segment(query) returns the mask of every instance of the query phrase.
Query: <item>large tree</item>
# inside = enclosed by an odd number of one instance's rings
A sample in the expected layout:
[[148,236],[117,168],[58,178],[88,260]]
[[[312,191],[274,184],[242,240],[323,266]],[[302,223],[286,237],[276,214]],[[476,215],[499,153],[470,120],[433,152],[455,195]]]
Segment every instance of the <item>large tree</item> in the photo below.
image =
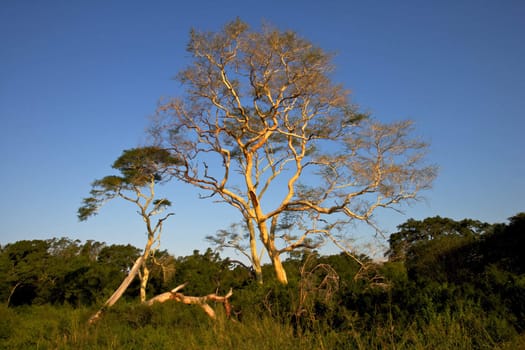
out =
[[378,208],[390,208],[404,201],[415,199],[419,191],[429,187],[435,175],[434,167],[421,164],[427,144],[409,136],[412,128],[409,121],[383,124],[362,113],[349,101],[349,92],[332,81],[331,55],[291,31],[283,32],[268,26],[259,31],[253,31],[238,18],[218,32],[199,32],[192,29],[187,49],[192,59],[191,64],[177,75],[186,91],[182,96],[162,102],[153,130],[159,144],[183,162],[172,169],[174,177],[196,186],[239,210],[248,231],[252,264],[262,282],[257,243],[261,242],[272,263],[278,280],[286,285],[287,277],[281,262],[281,255],[311,244],[313,237],[334,238],[335,230],[352,221],[374,224],[373,215]]

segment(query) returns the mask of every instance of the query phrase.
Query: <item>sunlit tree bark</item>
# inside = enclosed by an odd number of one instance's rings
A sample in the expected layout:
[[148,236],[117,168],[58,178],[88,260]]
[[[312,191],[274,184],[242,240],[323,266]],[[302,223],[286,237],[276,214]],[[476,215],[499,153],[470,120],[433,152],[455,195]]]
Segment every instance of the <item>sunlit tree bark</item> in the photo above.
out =
[[124,151],[122,155],[114,162],[113,167],[121,172],[121,176],[108,176],[93,182],[91,196],[83,200],[83,206],[78,209],[78,216],[80,220],[87,220],[90,216],[95,215],[104,203],[114,198],[119,197],[135,204],[139,208],[138,212],[145,223],[147,235],[147,241],[140,258],[136,260],[128,275],[114,293],[106,302],[102,308],[90,319],[90,324],[99,319],[105,309],[113,305],[122,295],[136,276],[140,278],[140,302],[146,302],[146,291],[149,275],[148,263],[155,251],[155,245],[160,243],[163,222],[173,213],[167,214],[153,222],[153,217],[161,213],[171,203],[166,199],[155,199],[155,184],[162,180],[168,166],[172,166],[178,162],[167,151],[154,147],[147,147]]
[[170,291],[158,295],[145,302],[145,304],[150,306],[156,303],[161,303],[172,300],[186,304],[194,304],[199,305],[210,318],[215,319],[217,315],[208,302],[221,303],[224,305],[226,315],[229,319],[231,315],[231,307],[229,300],[233,293],[232,289],[224,296],[220,296],[215,293],[199,297],[193,296],[187,296],[177,291],[181,290],[187,283],[180,285]]
[[127,289],[136,276],[137,276],[138,272],[144,261],[144,257],[140,256],[135,262],[127,276],[120,285],[114,292],[107,300],[104,304],[96,313],[92,315],[88,321],[89,324],[93,324],[99,320],[107,309],[112,306],[117,302]]
[[[207,240],[220,251],[229,248],[242,255],[251,263],[250,269],[258,283],[263,284],[262,274],[261,257],[262,251],[258,253],[257,248],[256,232],[252,220],[246,220],[244,225],[238,224],[233,224],[227,229],[222,229],[218,231],[216,235],[211,235],[206,237]],[[244,244],[248,239],[248,245]]]
[[[293,32],[283,32],[267,26],[260,32],[250,30],[244,22],[237,20],[226,25],[221,31],[214,33],[191,32],[188,50],[192,57],[192,63],[177,76],[185,89],[183,96],[162,102],[152,131],[160,145],[183,162],[172,169],[172,174],[179,179],[196,186],[239,210],[248,227],[252,264],[258,259],[258,243],[267,252],[279,281],[286,285],[287,277],[281,262],[281,255],[319,242],[326,234],[343,229],[351,220],[374,224],[373,215],[378,208],[393,208],[401,202],[415,199],[419,191],[429,187],[435,175],[435,168],[422,164],[426,144],[409,137],[411,122],[384,124],[372,120],[349,101],[349,93],[331,80],[332,68],[330,55]],[[285,216],[295,213],[296,222],[290,225]]]

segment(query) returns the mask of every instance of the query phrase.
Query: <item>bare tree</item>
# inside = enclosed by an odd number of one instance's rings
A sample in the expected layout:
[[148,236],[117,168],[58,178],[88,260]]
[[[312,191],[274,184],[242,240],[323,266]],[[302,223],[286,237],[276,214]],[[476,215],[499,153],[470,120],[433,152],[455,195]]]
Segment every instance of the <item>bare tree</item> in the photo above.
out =
[[352,221],[366,222],[374,226],[373,215],[378,208],[393,208],[401,202],[415,199],[419,191],[429,187],[435,175],[435,167],[423,165],[426,143],[410,138],[411,122],[405,121],[386,125],[372,120],[349,101],[349,92],[331,80],[332,71],[331,56],[293,32],[266,27],[261,31],[251,31],[245,23],[238,19],[224,26],[223,31],[206,33],[191,31],[188,51],[192,56],[192,63],[177,76],[185,89],[183,96],[162,102],[152,132],[160,146],[170,150],[182,163],[171,170],[174,176],[207,192],[205,196],[214,196],[239,210],[247,227],[251,259],[255,266],[259,258],[258,243],[268,253],[279,282],[287,284],[287,276],[281,262],[281,254],[308,246],[316,237],[321,239]]

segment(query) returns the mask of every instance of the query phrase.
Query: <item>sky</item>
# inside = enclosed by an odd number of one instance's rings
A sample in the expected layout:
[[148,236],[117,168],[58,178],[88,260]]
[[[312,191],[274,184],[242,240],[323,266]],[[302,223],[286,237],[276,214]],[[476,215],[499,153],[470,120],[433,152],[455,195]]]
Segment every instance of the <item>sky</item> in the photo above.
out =
[[[283,30],[293,30],[327,51],[336,53],[334,80],[352,91],[352,101],[381,121],[414,120],[417,135],[431,144],[427,162],[439,166],[439,174],[432,189],[423,193],[424,199],[403,209],[404,213],[383,213],[376,218],[386,232],[395,232],[395,227],[410,218],[421,219],[437,215],[454,219],[471,218],[492,223],[506,222],[507,218],[525,210],[525,26],[525,1],[447,1],[353,1],[270,0],[264,1],[155,1],[111,0],[69,1],[5,0],[0,2],[0,180],[2,187],[0,205],[0,245],[20,240],[65,237],[84,241],[90,239],[113,244],[132,244],[142,248],[145,243],[145,229],[133,206],[120,200],[107,203],[98,216],[80,223],[75,214],[93,180],[114,173],[110,166],[123,150],[148,144],[146,129],[161,97],[180,95],[180,85],[172,78],[189,63],[190,56],[185,50],[190,28],[214,32],[238,16],[255,29],[268,22]],[[204,250],[208,247],[205,237],[239,220],[238,212],[222,205],[199,199],[195,190],[180,184],[172,184],[161,189],[172,201],[175,214],[165,223],[161,247],[176,255],[188,255],[195,249]]]

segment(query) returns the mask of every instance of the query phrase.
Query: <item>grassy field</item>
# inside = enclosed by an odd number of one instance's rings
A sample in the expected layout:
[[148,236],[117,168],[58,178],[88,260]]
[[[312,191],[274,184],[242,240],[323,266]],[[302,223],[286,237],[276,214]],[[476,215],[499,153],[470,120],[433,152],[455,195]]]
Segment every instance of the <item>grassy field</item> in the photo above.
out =
[[415,322],[409,327],[397,329],[394,323],[365,330],[350,327],[337,333],[326,326],[313,324],[310,329],[298,331],[288,322],[267,317],[245,316],[242,321],[227,320],[220,312],[217,321],[209,320],[198,307],[169,303],[150,307],[134,304],[118,305],[107,313],[99,323],[89,326],[86,321],[94,310],[85,308],[42,306],[21,307],[15,309],[0,307],[0,349],[202,349],[391,349],[525,349],[525,336],[514,335],[511,342],[499,343],[483,329],[483,320],[475,315],[463,315],[460,320],[446,314],[436,315],[427,322]]

